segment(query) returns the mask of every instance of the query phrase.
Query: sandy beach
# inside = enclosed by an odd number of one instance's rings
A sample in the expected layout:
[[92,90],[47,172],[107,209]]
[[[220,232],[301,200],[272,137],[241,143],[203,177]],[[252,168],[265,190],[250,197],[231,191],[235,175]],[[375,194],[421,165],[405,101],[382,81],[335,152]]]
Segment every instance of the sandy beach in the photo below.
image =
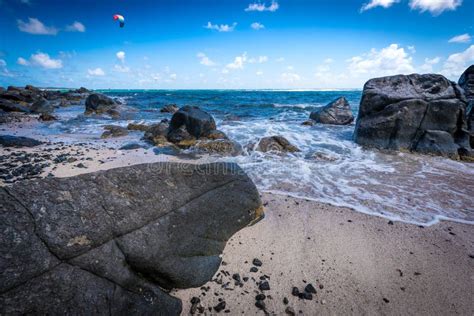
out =
[[[474,287],[474,238],[472,225],[444,222],[428,227],[421,227],[358,213],[348,209],[285,196],[263,193],[262,198],[265,205],[265,218],[255,225],[239,232],[228,242],[222,257],[223,263],[213,279],[202,288],[174,291],[175,295],[183,300],[183,315],[189,315],[192,297],[198,297],[207,314],[215,314],[214,306],[224,299],[226,303],[226,309],[231,315],[264,313],[255,306],[256,295],[263,293],[267,296],[264,301],[267,314],[282,315],[289,306],[296,314],[309,315],[347,315],[351,314],[374,315],[473,315],[472,298]],[[317,291],[311,300],[300,299],[292,295],[292,288],[297,287],[301,292],[310,282]],[[260,291],[257,284],[262,276],[269,282],[270,290]],[[240,288],[232,277],[237,273],[243,278],[250,278]],[[250,271],[254,257],[263,263],[255,274]],[[283,301],[286,296],[289,302],[286,306]]]

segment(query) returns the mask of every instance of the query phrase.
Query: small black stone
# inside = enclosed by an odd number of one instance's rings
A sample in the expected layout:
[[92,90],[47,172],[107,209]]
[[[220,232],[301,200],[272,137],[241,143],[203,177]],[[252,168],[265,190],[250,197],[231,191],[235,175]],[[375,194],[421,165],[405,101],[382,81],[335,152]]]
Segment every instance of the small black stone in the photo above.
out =
[[237,273],[235,274],[233,274],[232,277],[233,279],[239,282],[241,282],[241,278],[239,274]]
[[394,225],[394,222],[390,220],[389,222],[388,220],[388,225]]
[[266,307],[264,301],[261,300],[257,300],[255,304],[256,307],[262,310],[265,310]]
[[288,298],[286,297],[284,297],[283,302],[284,305],[287,305],[289,302]]
[[250,272],[255,272],[253,273],[258,272],[258,268],[254,267],[253,266],[250,270]]
[[258,302],[258,300],[262,301],[265,300],[266,296],[263,294],[258,294],[258,296],[257,294],[255,298]]
[[297,287],[293,287],[292,290],[292,295],[294,296],[298,296],[299,294],[299,289]]
[[383,298],[383,300],[385,303],[389,303],[390,302],[387,298]]
[[256,258],[252,260],[253,265],[254,265],[258,267],[262,266],[263,262]]
[[305,288],[305,290],[307,293],[311,293],[316,294],[316,290],[312,284],[310,283],[311,284],[307,284]]
[[259,289],[262,291],[270,290],[270,286],[268,282],[266,281],[261,283],[260,282]]
[[225,301],[221,301],[220,303],[215,306],[214,305],[214,310],[218,313],[225,309],[226,305],[226,302]]
[[200,299],[197,297],[192,297],[191,301],[189,301],[193,304],[195,304],[200,303]]

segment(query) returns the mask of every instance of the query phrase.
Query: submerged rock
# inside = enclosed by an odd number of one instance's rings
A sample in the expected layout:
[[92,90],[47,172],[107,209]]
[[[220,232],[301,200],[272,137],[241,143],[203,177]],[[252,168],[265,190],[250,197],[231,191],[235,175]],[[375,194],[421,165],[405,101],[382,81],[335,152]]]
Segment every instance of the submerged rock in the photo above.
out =
[[440,75],[429,74],[425,75],[414,74],[407,76],[402,75],[372,79],[365,84],[354,135],[354,139],[357,143],[365,146],[386,149],[418,152],[426,154],[440,155],[456,159],[469,156],[472,151],[468,141],[466,117],[466,100],[459,86]]
[[148,132],[146,131],[150,130],[151,126],[149,126],[145,124],[133,123],[129,123],[127,126],[128,131],[129,130],[138,131]]
[[353,122],[354,118],[349,103],[345,97],[340,97],[327,105],[321,108],[314,111],[310,114],[310,118],[316,122],[324,124],[343,125],[347,125]]
[[0,145],[6,147],[34,147],[43,144],[43,142],[31,138],[25,137],[16,136],[8,135],[0,135]]
[[180,315],[182,303],[161,289],[198,287],[210,280],[219,267],[221,260],[220,255],[228,239],[235,233],[263,216],[261,202],[256,187],[236,164],[221,163],[202,165],[158,163],[138,165],[65,178],[50,178],[17,183],[7,188],[0,188],[0,253],[2,271],[0,275],[0,314],[24,314],[33,312],[37,314],[135,314]]
[[189,134],[195,137],[195,138],[206,137],[211,131],[216,130],[216,124],[212,116],[208,113],[202,110],[198,107],[190,106],[185,106],[175,113],[172,118],[170,124],[170,133],[184,126]]
[[298,152],[300,151],[297,147],[293,145],[285,138],[281,136],[271,136],[269,137],[265,137],[261,139],[260,140],[257,146],[257,151],[268,152],[274,151],[277,152]]

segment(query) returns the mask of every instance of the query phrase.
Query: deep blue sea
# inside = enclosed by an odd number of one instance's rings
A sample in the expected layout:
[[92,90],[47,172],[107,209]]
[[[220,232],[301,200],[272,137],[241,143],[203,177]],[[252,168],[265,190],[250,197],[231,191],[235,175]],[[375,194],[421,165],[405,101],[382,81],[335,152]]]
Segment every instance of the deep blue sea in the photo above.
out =
[[[103,124],[118,124],[124,126],[131,122],[154,123],[171,116],[158,111],[166,104],[195,105],[212,114],[216,120],[218,128],[244,147],[257,142],[263,136],[282,135],[301,149],[300,153],[280,155],[248,151],[237,157],[206,157],[211,161],[235,161],[248,173],[260,190],[292,195],[352,208],[358,211],[397,220],[421,224],[431,224],[443,219],[474,223],[474,164],[453,161],[443,158],[414,155],[403,153],[385,153],[361,148],[352,141],[354,125],[344,126],[317,125],[310,127],[300,125],[308,118],[311,111],[341,96],[348,98],[356,117],[362,91],[284,91],[174,90],[170,91],[152,90],[107,90],[102,92],[120,101],[133,110],[127,118],[119,121],[99,118],[89,118],[82,115],[84,106],[77,106],[59,109],[58,114],[63,121],[45,125],[42,132],[68,139],[99,141]],[[138,133],[129,136],[138,142],[142,134]],[[232,120],[229,116],[237,116],[240,120]]]

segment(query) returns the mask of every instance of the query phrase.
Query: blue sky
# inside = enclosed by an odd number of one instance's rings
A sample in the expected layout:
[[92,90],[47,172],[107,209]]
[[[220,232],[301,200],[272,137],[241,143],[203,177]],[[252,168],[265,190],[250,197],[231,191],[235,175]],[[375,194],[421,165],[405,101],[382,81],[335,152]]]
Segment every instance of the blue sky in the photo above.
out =
[[[243,0],[180,0],[154,1],[122,0],[82,1],[0,0],[0,82],[1,86],[32,84],[40,86],[108,88],[189,89],[235,89],[360,88],[368,78],[401,73],[426,72],[442,73],[455,81],[467,66],[474,63],[474,0],[293,0],[265,1]],[[111,18],[115,13],[124,15],[126,24],[123,29]]]

